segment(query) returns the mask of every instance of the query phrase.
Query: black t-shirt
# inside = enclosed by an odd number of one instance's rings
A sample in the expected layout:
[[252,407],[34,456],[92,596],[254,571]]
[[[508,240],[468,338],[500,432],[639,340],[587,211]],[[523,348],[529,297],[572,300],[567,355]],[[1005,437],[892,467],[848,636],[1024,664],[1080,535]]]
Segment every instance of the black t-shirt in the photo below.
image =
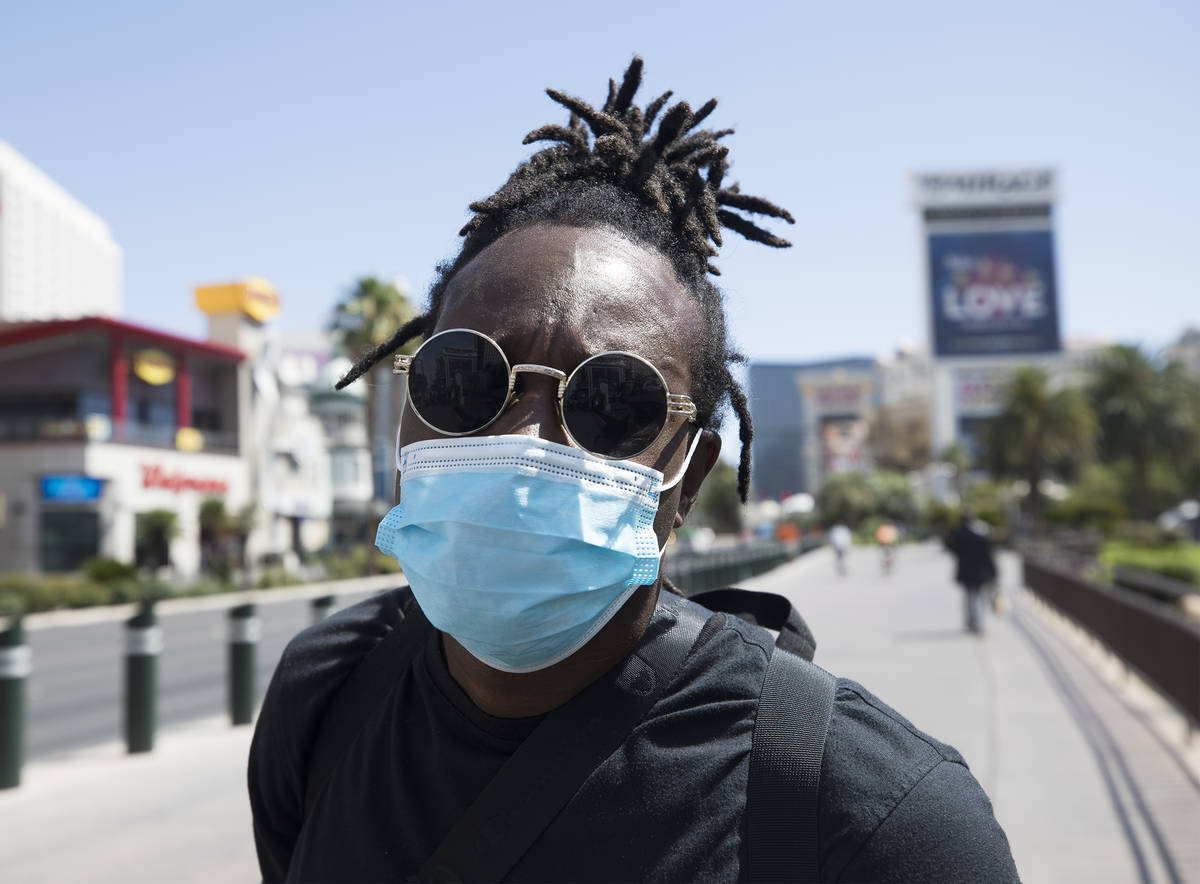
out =
[[[369,718],[351,750],[340,759],[308,820],[304,821],[304,785],[317,725],[336,691],[364,655],[399,621],[406,590],[393,590],[346,609],[295,636],[285,652],[268,689],[250,751],[249,788],[260,867],[265,881],[402,881],[417,871],[468,806],[541,719],[499,719],[478,709],[448,673],[437,632]],[[772,640],[770,633],[727,614],[713,614],[669,694],[660,699],[617,751],[598,767],[508,877],[517,881],[744,881],[747,875],[745,809],[751,739],[759,694]],[[1017,881],[1009,846],[984,792],[954,749],[928,737],[855,682],[839,678],[823,762],[819,798],[819,856],[823,881]]]

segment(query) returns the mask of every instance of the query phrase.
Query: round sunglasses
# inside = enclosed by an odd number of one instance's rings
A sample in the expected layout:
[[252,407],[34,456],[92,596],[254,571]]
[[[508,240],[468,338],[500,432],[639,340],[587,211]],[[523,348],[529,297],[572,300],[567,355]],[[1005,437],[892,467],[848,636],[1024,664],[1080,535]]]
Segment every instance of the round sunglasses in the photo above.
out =
[[551,367],[533,364],[510,364],[499,344],[479,331],[457,328],[440,332],[425,340],[413,355],[396,355],[392,373],[406,375],[408,401],[417,417],[430,428],[447,436],[461,436],[479,432],[498,418],[512,400],[518,373],[537,373],[556,379],[559,416],[568,437],[578,447],[605,459],[629,459],[648,449],[660,435],[670,415],[677,414],[695,422],[696,406],[689,397],[669,393],[666,382],[657,368],[641,356],[621,351],[604,352],[587,358],[569,374]]

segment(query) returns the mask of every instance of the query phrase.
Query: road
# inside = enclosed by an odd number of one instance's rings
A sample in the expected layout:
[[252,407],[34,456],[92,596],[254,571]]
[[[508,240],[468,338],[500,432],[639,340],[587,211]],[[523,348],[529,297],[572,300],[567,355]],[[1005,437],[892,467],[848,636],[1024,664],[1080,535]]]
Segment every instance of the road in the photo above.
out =
[[[26,757],[32,760],[49,758],[122,737],[124,618],[109,617],[101,622],[75,622],[89,618],[69,616],[34,618],[28,636],[35,667],[27,687],[28,721]],[[167,603],[159,606],[165,646],[159,660],[158,721],[165,726],[219,714],[227,709],[228,609],[234,602],[218,597]],[[262,636],[257,655],[257,687],[260,698],[288,640],[311,622],[310,589],[297,591],[279,590],[258,594]],[[369,593],[360,590],[339,595],[337,607],[362,599]],[[389,581],[369,580],[373,588]]]

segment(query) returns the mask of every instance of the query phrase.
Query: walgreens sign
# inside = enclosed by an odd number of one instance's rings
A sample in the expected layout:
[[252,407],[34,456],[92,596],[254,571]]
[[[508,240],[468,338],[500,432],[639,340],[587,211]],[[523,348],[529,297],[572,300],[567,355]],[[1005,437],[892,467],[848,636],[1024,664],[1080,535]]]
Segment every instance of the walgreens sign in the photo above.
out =
[[143,487],[169,490],[178,493],[185,491],[195,491],[208,494],[222,495],[228,492],[228,482],[222,479],[194,476],[179,472],[168,472],[158,465],[141,464]]

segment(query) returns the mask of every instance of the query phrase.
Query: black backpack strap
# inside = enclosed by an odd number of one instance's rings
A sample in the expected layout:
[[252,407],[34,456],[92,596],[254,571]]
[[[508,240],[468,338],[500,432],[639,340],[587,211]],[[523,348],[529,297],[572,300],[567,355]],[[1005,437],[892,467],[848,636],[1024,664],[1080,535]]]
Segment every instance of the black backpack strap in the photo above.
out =
[[658,699],[663,696],[696,641],[709,613],[683,598],[660,596],[659,609],[671,615],[651,623],[652,634],[628,659],[559,708],[548,714],[496,774],[417,874],[417,881],[500,881],[511,871],[593,772],[620,745]]
[[366,654],[339,689],[320,722],[310,758],[304,796],[304,819],[309,816],[338,762],[346,753],[373,713],[379,709],[384,699],[423,647],[432,627],[410,594],[402,605],[403,619],[370,651]]
[[711,610],[727,613],[778,632],[776,645],[807,660],[813,660],[817,641],[803,618],[787,598],[779,594],[734,588],[722,588],[691,596],[691,600]]
[[776,647],[767,665],[752,738],[748,794],[748,852],[750,881],[819,881],[818,798],[822,757],[832,711],[836,681],[834,677],[816,665]]

